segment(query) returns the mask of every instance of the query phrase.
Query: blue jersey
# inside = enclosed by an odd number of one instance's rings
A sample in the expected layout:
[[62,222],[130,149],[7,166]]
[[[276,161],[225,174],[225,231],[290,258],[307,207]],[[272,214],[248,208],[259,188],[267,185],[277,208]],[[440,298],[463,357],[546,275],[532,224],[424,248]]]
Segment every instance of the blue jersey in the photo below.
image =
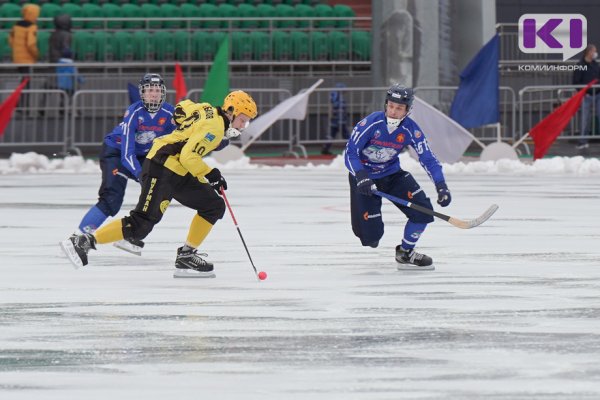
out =
[[122,163],[134,176],[139,177],[141,170],[141,166],[137,158],[145,156],[151,148],[153,140],[158,137],[171,133],[176,127],[172,121],[174,107],[167,103],[163,103],[162,107],[153,115],[148,112],[144,107],[142,101],[137,101],[129,106],[125,114],[122,122],[110,133],[105,137],[104,142],[109,146],[115,148],[120,149]]
[[371,114],[359,122],[355,127],[347,144],[345,154],[345,165],[354,176],[358,170],[367,170],[371,179],[381,178],[397,172],[401,170],[399,155],[406,146],[410,146],[416,151],[420,162],[434,183],[444,182],[444,178],[441,165],[430,149],[426,139],[418,125],[411,118],[406,117],[396,129],[389,133],[384,112],[380,111]]

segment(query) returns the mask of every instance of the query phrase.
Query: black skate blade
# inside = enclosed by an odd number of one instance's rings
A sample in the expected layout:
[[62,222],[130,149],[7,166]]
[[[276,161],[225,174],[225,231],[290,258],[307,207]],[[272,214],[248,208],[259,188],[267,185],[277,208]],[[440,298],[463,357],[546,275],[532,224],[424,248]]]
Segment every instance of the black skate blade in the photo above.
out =
[[69,239],[59,242],[59,244],[63,252],[67,257],[74,267],[76,269],[83,267],[83,263],[81,259],[77,253],[70,239]]

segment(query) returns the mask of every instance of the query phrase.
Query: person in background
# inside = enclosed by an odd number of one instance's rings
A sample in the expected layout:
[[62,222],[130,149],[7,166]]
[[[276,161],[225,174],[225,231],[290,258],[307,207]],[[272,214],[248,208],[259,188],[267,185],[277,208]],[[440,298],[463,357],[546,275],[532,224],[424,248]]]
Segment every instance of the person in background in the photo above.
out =
[[[12,28],[7,40],[12,50],[12,61],[16,64],[35,64],[39,58],[39,51],[37,43],[37,32],[38,28],[36,23],[40,13],[40,6],[33,4],[25,4],[21,11],[23,19],[17,22]],[[29,78],[31,74],[29,65],[21,65],[16,68],[23,79]],[[20,99],[20,106],[28,107],[29,99],[29,95],[24,93]],[[24,87],[25,90],[29,89],[31,81]]]
[[[69,98],[72,98],[77,86],[84,83],[84,79],[78,73],[77,69],[74,65],[72,53],[69,48],[65,48],[62,53],[62,57],[58,61],[59,66],[56,67],[57,79],[57,88],[66,92]],[[61,96],[61,111],[65,105],[62,104],[63,100],[63,96]]]
[[67,49],[72,49],[71,17],[67,14],[62,14],[54,17],[55,30],[51,34],[49,38],[49,63],[59,63],[60,58],[64,57],[64,51]]
[[[576,69],[574,70],[572,83],[575,85],[586,85],[595,79],[600,79],[600,67],[596,59],[598,56],[596,45],[592,44],[588,44],[583,53],[583,55],[577,65],[585,67],[585,70]],[[592,120],[596,117],[600,117],[600,93],[594,93],[598,89],[589,88],[581,104],[581,129],[580,134],[584,136],[592,134]],[[588,139],[582,137],[577,144],[577,149],[582,150],[589,147],[589,143]]]
[[[349,117],[346,104],[344,97],[343,92],[339,90],[335,90],[330,93],[329,122],[329,131],[327,139],[332,140],[340,134],[344,139],[348,139],[349,135],[349,129],[348,125]],[[324,145],[320,154],[327,155],[332,155],[331,149],[332,143],[330,142]],[[346,85],[342,83],[337,83],[335,88],[342,89],[346,87]]]

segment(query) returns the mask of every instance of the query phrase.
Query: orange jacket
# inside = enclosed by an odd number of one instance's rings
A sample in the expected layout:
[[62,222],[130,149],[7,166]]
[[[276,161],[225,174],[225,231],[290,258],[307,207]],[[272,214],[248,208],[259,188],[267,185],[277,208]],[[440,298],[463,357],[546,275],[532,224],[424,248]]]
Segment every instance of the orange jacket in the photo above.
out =
[[13,27],[9,36],[8,41],[12,49],[12,54],[13,62],[19,64],[31,64],[36,62],[39,57],[39,52],[37,46],[37,28],[36,21],[40,13],[40,6],[33,4],[25,4],[22,9],[23,20],[16,23]]

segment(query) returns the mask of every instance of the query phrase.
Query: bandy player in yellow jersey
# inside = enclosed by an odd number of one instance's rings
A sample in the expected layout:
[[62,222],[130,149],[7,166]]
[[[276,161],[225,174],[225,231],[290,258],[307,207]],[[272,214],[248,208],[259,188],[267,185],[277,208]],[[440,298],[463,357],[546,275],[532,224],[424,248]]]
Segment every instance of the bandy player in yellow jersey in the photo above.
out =
[[216,149],[222,141],[238,136],[257,115],[257,107],[253,98],[243,91],[233,91],[226,96],[222,107],[215,107],[207,103],[195,103],[187,99],[177,104],[173,116],[177,129],[170,134],[155,139],[143,165],[141,176],[142,189],[138,203],[128,216],[105,225],[92,234],[74,235],[59,244],[76,268],[88,264],[87,256],[90,249],[96,249],[96,244],[105,244],[125,239],[143,240],[161,219],[169,204],[173,198],[183,205],[197,211],[192,221],[185,244],[177,250],[174,277],[215,277],[213,264],[205,260],[197,253],[197,249],[207,236],[216,222],[223,217],[225,210],[224,200],[217,194],[221,188],[227,189],[227,183],[218,169],[209,167],[202,158]]

